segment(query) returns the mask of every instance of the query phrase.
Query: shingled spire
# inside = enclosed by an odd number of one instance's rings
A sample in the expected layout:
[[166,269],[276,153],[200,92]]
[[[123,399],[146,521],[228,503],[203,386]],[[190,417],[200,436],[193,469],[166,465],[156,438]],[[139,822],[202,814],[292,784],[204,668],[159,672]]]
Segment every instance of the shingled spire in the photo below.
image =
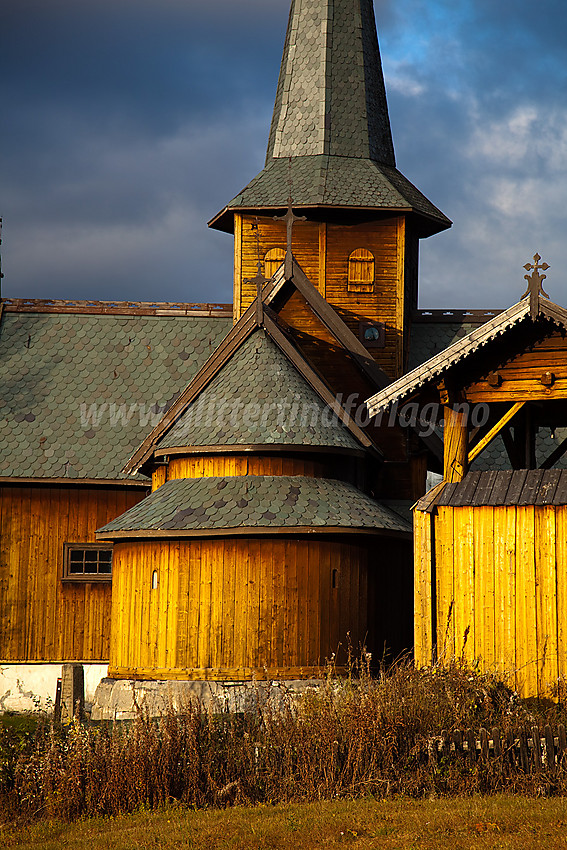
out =
[[368,158],[387,165],[396,166],[372,0],[292,0],[266,160],[267,166],[272,158],[326,154],[333,156]]
[[394,152],[372,0],[292,0],[288,25],[264,170],[210,222],[210,226],[232,232],[234,212],[280,210],[288,204],[288,160],[291,156],[294,206],[302,209],[330,207],[348,209],[390,211],[414,214],[419,236],[426,236],[449,227],[452,223],[396,169]]

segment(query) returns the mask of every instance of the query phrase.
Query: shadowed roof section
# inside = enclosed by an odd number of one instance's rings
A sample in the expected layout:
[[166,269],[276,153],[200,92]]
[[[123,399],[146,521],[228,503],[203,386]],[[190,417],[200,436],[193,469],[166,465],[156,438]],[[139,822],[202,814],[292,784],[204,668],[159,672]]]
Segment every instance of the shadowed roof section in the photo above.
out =
[[416,215],[420,235],[427,236],[451,226],[451,221],[396,169],[395,158],[372,0],[292,0],[264,169],[210,222],[210,226],[230,232],[233,228],[233,211],[279,209],[287,206],[291,181],[294,206],[299,209],[320,208],[348,208],[360,210],[412,212]]
[[168,481],[139,504],[97,531],[98,539],[115,539],[121,537],[157,537],[156,532],[164,532],[162,536],[209,531],[244,531],[252,528],[260,530],[311,528],[323,532],[331,528],[389,532],[406,536],[412,533],[411,525],[398,514],[375,501],[350,484],[336,480],[295,476],[236,476],[230,477],[185,478]]

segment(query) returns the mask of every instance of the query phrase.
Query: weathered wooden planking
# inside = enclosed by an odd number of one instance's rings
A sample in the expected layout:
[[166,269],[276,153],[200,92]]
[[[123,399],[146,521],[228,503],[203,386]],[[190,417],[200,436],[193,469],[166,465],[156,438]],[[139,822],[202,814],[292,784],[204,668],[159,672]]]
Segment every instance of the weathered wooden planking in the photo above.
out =
[[0,623],[0,659],[8,662],[43,661],[105,661],[109,657],[111,584],[103,582],[62,582],[64,543],[95,542],[94,530],[139,502],[143,493],[115,488],[47,487],[5,487],[0,488],[0,597],[5,614]]
[[[284,670],[293,678],[311,676],[336,651],[342,663],[346,662],[348,640],[356,652],[365,642],[368,630],[367,610],[368,554],[366,544],[310,538],[292,539],[269,538],[128,542],[116,543],[116,583],[128,604],[119,603],[112,612],[111,676],[129,677],[134,669],[144,678],[241,678],[244,669],[263,677],[265,669]],[[384,591],[374,616],[383,621],[392,602]]]
[[414,651],[416,663],[420,665],[428,665],[432,663],[433,640],[432,635],[433,622],[432,615],[432,556],[431,529],[432,515],[426,512],[415,510],[414,515]]

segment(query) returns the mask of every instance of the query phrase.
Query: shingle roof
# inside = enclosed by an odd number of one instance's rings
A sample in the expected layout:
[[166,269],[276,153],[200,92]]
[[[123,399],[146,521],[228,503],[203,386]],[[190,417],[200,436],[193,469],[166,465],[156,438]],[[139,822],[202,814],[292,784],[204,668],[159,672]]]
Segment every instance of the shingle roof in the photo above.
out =
[[221,370],[188,407],[175,424],[157,443],[158,452],[167,448],[189,446],[277,444],[341,448],[360,451],[361,446],[331,412],[263,329],[259,328],[244,341]]
[[372,0],[293,0],[291,7],[266,158],[326,154],[338,156],[370,158],[394,166],[395,162]]
[[383,210],[416,211],[436,223],[435,231],[449,227],[451,223],[420,191],[395,168],[366,159],[321,155],[292,158],[290,170],[288,160],[274,159],[226,206],[228,210],[277,208],[285,207],[288,203],[290,174],[293,186],[293,201],[296,208],[328,206],[335,207],[346,207]]
[[287,206],[291,181],[294,207],[303,209],[323,207],[412,211],[420,217],[420,235],[429,235],[451,226],[451,221],[395,168],[395,159],[372,0],[293,0],[282,61],[268,146],[265,167],[209,224],[217,229],[232,231],[234,210],[277,209]]
[[446,484],[439,488],[433,500],[425,498],[417,503],[416,508],[430,511],[436,506],[468,507],[473,506],[546,506],[550,505],[559,506],[567,505],[567,470],[551,469],[553,470],[519,470],[471,472],[459,483]]
[[409,369],[411,371],[434,356],[442,352],[455,342],[465,337],[474,330],[501,313],[503,310],[418,310],[412,320],[410,336]]
[[20,311],[11,305],[4,310],[0,326],[0,476],[14,477],[119,479],[124,462],[176,395],[199,369],[233,324],[226,312],[217,317],[186,315],[173,316],[112,314],[112,304],[106,314],[66,311],[38,312]]
[[347,528],[394,532],[411,533],[411,525],[395,513],[367,496],[352,485],[336,480],[295,476],[237,476],[231,477],[186,478],[169,481],[137,505],[99,530],[99,534],[109,538],[142,532],[141,536],[151,536],[157,532],[190,532],[253,528],[268,530],[274,528]]

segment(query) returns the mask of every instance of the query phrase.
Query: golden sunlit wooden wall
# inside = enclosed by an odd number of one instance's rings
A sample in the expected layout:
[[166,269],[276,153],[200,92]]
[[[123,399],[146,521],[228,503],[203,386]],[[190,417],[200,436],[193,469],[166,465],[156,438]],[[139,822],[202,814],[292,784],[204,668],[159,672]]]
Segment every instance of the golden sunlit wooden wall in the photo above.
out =
[[480,662],[481,669],[505,674],[512,686],[524,695],[550,696],[559,677],[567,675],[567,507],[511,506],[439,507],[436,515],[415,510],[414,517],[415,585],[415,652],[417,664],[428,664],[432,662],[433,643],[437,644],[437,656],[444,661],[462,657],[467,663]]
[[111,582],[62,582],[64,543],[96,542],[94,531],[140,501],[145,491],[123,488],[44,486],[6,486],[0,488],[0,608],[3,613],[0,623],[0,662],[108,661],[109,652],[109,628],[111,601]]
[[304,678],[320,674],[327,658],[339,650],[344,662],[347,633],[355,650],[367,638],[368,550],[366,544],[308,537],[262,537],[248,537],[115,542],[113,572],[114,591],[109,676],[120,678],[245,680],[254,677]]
[[[401,375],[404,363],[404,332],[410,310],[416,307],[417,277],[417,238],[408,226],[404,216],[362,223],[344,224],[311,221],[296,223],[293,233],[293,254],[308,278],[329,303],[342,311],[340,316],[357,336],[360,319],[386,323],[387,329],[385,349],[371,349],[372,354],[392,377]],[[249,282],[257,273],[258,247],[254,216],[235,214],[234,319],[238,319],[256,297],[255,284]],[[374,285],[349,289],[349,260],[353,253],[362,250],[370,252],[374,258]],[[286,248],[285,225],[267,217],[259,217],[260,259],[276,248]]]

